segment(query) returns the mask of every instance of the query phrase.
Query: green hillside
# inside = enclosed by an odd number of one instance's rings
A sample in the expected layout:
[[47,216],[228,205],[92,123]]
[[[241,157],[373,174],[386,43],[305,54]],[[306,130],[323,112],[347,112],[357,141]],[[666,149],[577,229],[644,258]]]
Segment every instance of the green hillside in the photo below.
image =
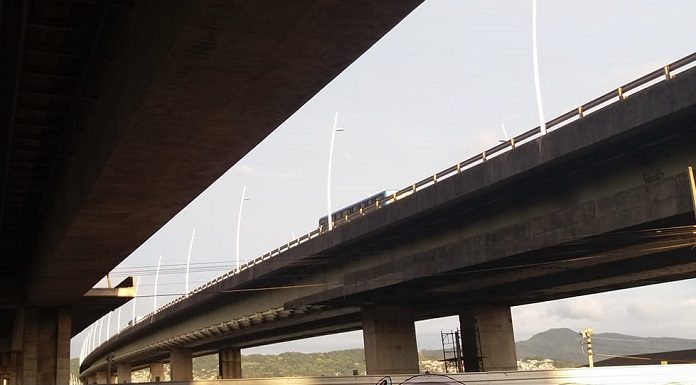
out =
[[[680,350],[696,349],[696,340],[664,337],[658,338],[632,336],[615,333],[598,333],[593,335],[593,348],[597,361],[608,358],[612,355],[627,355]],[[516,342],[517,355],[518,359],[537,357],[550,358],[556,360],[567,360],[586,363],[587,359],[583,352],[579,341],[577,332],[566,328],[561,329],[551,329],[535,335],[526,341]]]

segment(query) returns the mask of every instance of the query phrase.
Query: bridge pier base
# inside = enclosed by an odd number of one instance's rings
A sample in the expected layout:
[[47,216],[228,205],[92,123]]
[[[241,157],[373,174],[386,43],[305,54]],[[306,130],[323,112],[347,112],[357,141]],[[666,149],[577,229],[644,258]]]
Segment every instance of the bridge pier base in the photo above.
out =
[[28,307],[17,310],[9,343],[11,351],[7,356],[9,360],[7,367],[1,369],[4,377],[15,383],[25,385],[46,385],[67,384],[70,379],[70,352],[71,318],[69,310],[65,308],[41,308]]
[[131,363],[126,362],[122,362],[117,364],[117,383],[131,383],[132,379],[131,375],[132,367]]
[[466,308],[459,315],[465,372],[473,372],[511,370],[517,370],[517,362],[510,306],[502,305],[474,305]]
[[219,350],[219,376],[223,379],[238,379],[242,378],[241,355],[241,349],[237,347],[226,347]]
[[95,377],[96,375],[96,383],[99,384],[108,384],[108,376],[106,371],[97,371]]
[[170,372],[171,381],[193,381],[192,370],[192,358],[193,358],[191,349],[185,348],[173,348],[170,352]]
[[362,308],[362,321],[366,367],[368,375],[381,374],[419,374],[419,363],[412,309],[408,306],[398,305],[373,305]]
[[164,364],[162,363],[151,363],[150,366],[150,382],[159,382],[164,381]]

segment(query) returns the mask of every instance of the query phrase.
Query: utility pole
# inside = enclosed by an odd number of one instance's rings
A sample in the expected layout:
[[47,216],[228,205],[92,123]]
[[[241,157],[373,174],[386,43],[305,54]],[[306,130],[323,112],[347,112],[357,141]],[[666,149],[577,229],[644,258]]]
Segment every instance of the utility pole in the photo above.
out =
[[580,333],[583,338],[584,339],[587,346],[587,349],[588,365],[591,369],[592,368],[594,367],[593,356],[592,342],[591,338],[593,331],[591,328],[586,328],[582,330],[581,329]]

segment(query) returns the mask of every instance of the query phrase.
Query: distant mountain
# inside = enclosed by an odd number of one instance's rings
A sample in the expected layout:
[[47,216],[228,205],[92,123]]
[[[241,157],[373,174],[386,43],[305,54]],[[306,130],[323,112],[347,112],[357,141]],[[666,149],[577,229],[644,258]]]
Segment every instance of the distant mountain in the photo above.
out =
[[[664,337],[658,338],[633,336],[614,333],[598,333],[593,335],[592,341],[596,362],[617,355],[627,355],[660,352],[691,349],[696,349],[696,340]],[[557,361],[564,360],[586,363],[587,359],[582,349],[578,333],[570,329],[565,328],[561,329],[551,329],[535,335],[526,341],[516,342],[517,359],[530,358],[549,358]]]

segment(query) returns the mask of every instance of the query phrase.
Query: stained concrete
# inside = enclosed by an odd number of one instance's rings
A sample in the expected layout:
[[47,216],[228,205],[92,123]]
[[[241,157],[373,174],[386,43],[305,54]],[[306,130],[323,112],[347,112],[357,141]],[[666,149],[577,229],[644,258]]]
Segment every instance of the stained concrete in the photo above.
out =
[[150,377],[150,382],[157,382],[164,381],[164,365],[165,364],[157,362],[159,363],[152,363],[149,365]]
[[226,347],[218,350],[219,364],[219,376],[223,379],[238,379],[242,378],[242,362],[241,349],[237,347]]
[[382,374],[416,374],[420,372],[413,311],[409,306],[399,305],[379,305],[365,306],[362,312],[363,336],[367,375]]
[[[110,351],[123,356],[137,348],[146,349],[137,359],[143,361],[162,355],[162,349],[153,346],[165,339],[280,306],[290,310],[308,305],[325,305],[317,314],[336,324],[331,329],[322,324],[324,334],[354,328],[359,309],[350,311],[341,319],[328,315],[340,309],[354,309],[377,303],[394,303],[412,306],[415,319],[458,314],[464,306],[490,304],[509,306],[696,276],[696,266],[689,252],[694,235],[680,226],[693,224],[693,207],[685,168],[696,163],[694,147],[696,108],[696,71],[692,70],[540,137],[440,182],[429,188],[340,227],[218,283],[159,313],[152,323],[144,321],[87,358],[88,372],[99,366],[100,358]],[[229,345],[252,346],[315,335],[316,317],[312,322],[290,318],[259,323],[189,343],[196,349],[204,350]],[[238,293],[236,289],[282,285],[298,285],[285,291]]]
[[501,305],[476,305],[466,307],[459,315],[461,337],[465,371],[470,372],[517,370],[517,363],[512,318],[509,306]]
[[187,348],[175,348],[170,351],[170,356],[169,363],[170,361],[171,379],[173,381],[193,381],[193,367],[192,369],[193,361],[192,350]]
[[132,378],[132,367],[130,363],[127,362],[117,363],[117,383],[130,383]]

